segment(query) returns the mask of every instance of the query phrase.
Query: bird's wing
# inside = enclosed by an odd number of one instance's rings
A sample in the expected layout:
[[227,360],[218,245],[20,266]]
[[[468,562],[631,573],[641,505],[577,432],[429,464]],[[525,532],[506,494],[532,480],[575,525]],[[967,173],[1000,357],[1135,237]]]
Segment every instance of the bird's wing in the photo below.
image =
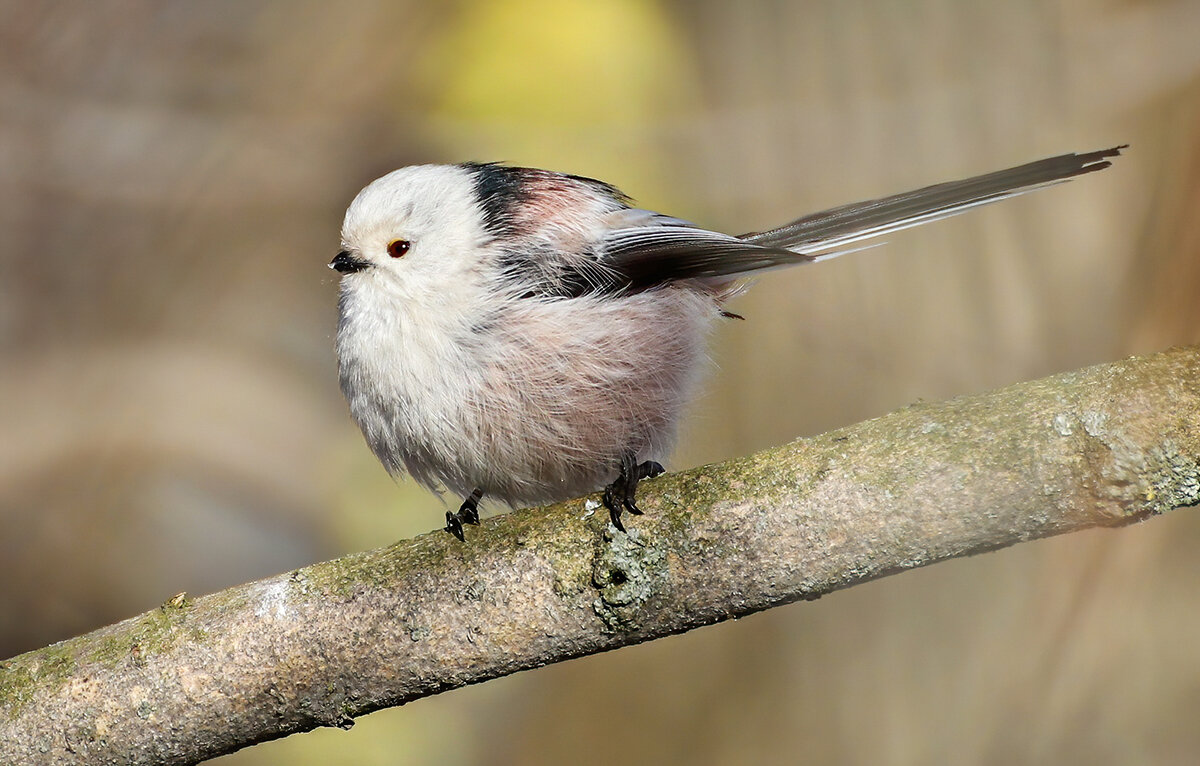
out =
[[726,277],[814,260],[818,257],[775,246],[766,246],[746,241],[734,236],[688,226],[648,227],[613,229],[604,239],[597,259],[609,275],[610,287],[642,289],[677,280]]

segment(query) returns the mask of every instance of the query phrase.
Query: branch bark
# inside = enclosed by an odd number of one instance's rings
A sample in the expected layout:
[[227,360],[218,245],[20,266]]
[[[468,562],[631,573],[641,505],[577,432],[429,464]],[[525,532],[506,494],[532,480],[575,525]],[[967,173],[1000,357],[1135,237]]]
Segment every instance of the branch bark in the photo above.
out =
[[148,614],[0,663],[0,763],[188,764],[316,726],[349,726],[356,715],[510,673],[684,631],[946,559],[1089,527],[1122,525],[1200,501],[1200,346],[1112,363],[939,404],[917,404],[889,415],[734,461],[661,477],[643,484],[639,498],[646,515],[628,520],[629,535],[615,531],[595,502],[574,501],[490,518],[462,544],[440,531],[202,597],[173,599]]

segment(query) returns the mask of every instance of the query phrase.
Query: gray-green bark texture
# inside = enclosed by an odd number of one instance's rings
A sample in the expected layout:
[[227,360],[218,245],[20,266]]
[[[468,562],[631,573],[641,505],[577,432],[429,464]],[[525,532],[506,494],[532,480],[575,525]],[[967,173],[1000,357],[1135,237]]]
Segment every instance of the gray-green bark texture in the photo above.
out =
[[681,632],[942,560],[1093,526],[1119,526],[1200,501],[1200,348],[1186,348],[1100,366],[938,404],[917,404],[883,417],[737,460],[661,477],[641,485],[642,517],[628,517],[628,534],[616,531],[593,498],[502,515],[469,529],[466,545],[441,531],[198,598],[177,598],[139,617],[6,661],[0,667],[0,763],[186,764],[317,726],[348,726],[357,715],[510,673]]

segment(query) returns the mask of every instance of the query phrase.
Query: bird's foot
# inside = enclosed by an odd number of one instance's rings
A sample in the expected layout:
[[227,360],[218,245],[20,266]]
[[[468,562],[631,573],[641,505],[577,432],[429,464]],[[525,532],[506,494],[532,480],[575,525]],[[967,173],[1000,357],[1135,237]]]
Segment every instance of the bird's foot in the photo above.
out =
[[475,489],[464,501],[457,512],[451,512],[447,511],[445,531],[449,532],[461,541],[465,542],[463,524],[479,525],[478,504],[483,495],[483,490]]
[[660,464],[651,460],[638,464],[634,454],[627,454],[621,461],[619,477],[605,488],[603,496],[603,504],[608,508],[613,525],[620,531],[625,531],[621,518],[622,511],[627,511],[632,514],[641,515],[642,511],[636,505],[636,488],[639,480],[656,477],[666,471]]

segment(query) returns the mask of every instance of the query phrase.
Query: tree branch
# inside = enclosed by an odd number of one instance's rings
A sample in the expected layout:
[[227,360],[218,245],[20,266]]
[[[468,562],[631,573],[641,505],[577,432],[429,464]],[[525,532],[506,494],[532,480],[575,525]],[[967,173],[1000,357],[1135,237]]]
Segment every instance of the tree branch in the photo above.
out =
[[144,615],[7,661],[0,668],[0,763],[189,764],[255,743],[325,725],[350,726],[353,716],[502,675],[676,633],[935,562],[1082,528],[1127,524],[1170,509],[1200,503],[1200,346],[1104,365],[939,404],[918,404],[874,420],[744,458],[645,481],[639,499],[647,515],[629,519],[629,535],[616,532],[594,502],[573,501],[489,519],[462,544],[441,531],[194,599],[175,599]]

